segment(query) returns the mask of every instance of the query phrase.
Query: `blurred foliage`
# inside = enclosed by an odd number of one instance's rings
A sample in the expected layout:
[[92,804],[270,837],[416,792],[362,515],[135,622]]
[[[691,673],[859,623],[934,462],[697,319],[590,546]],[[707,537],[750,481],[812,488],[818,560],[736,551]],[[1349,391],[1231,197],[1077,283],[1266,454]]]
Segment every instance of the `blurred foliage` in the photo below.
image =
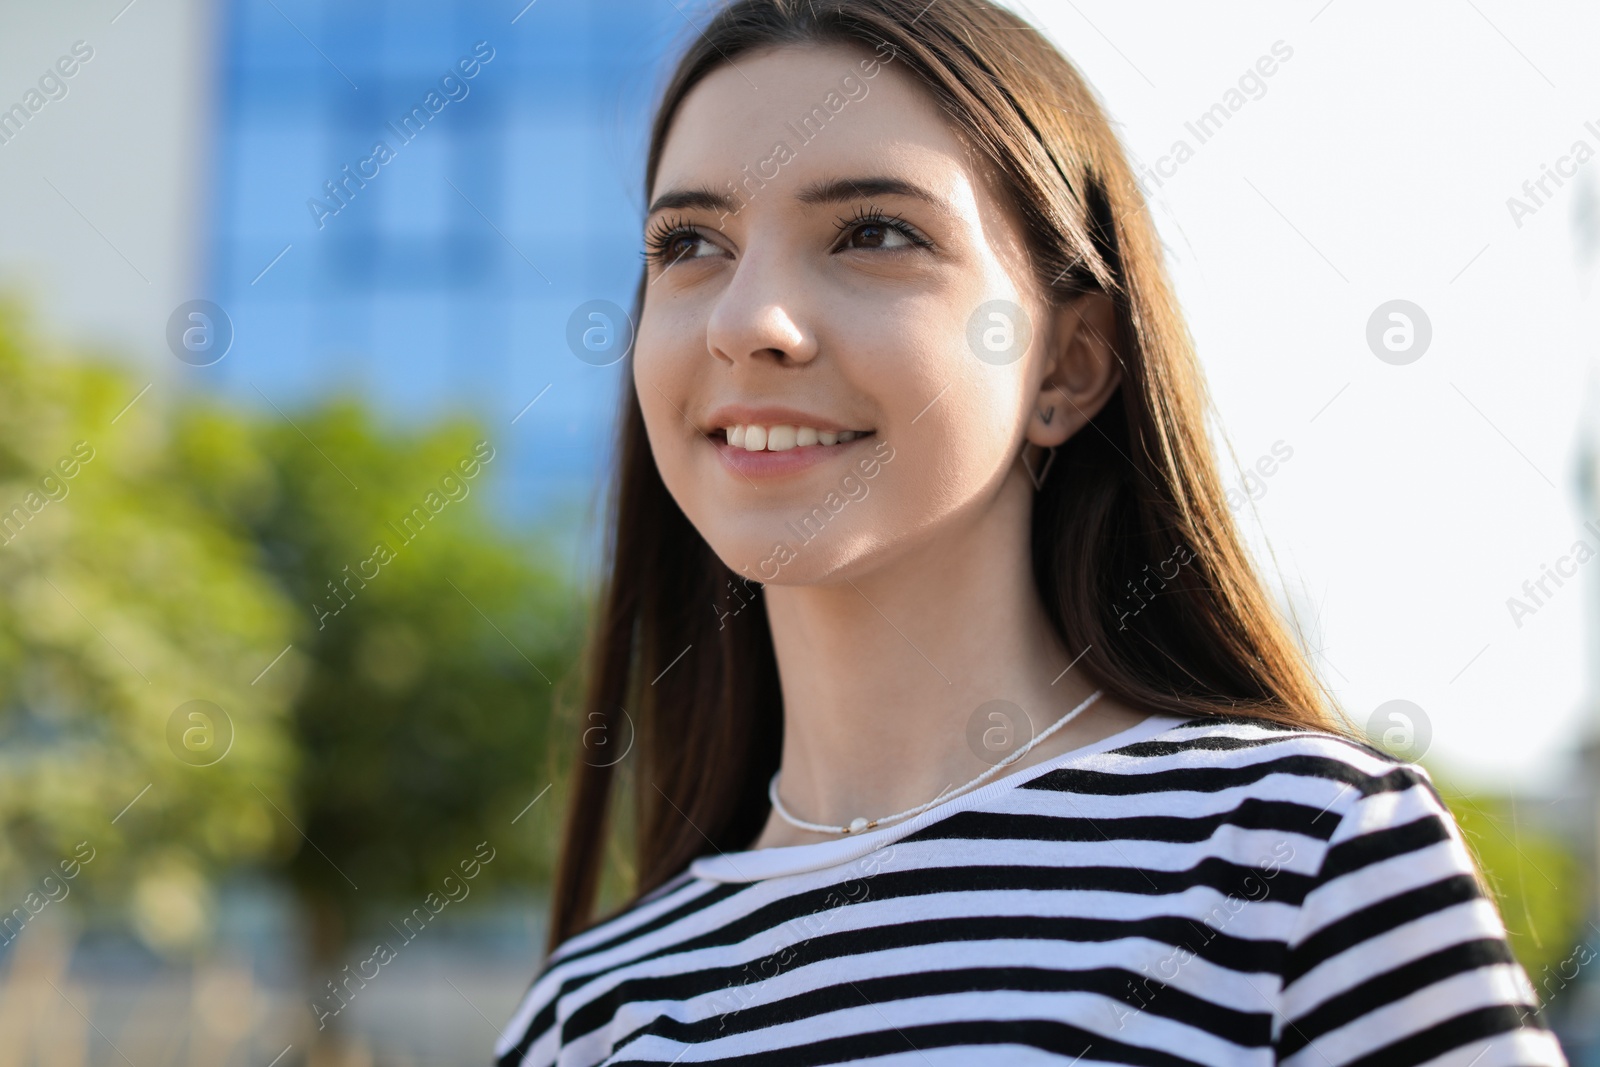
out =
[[[210,510],[174,472],[168,432],[152,415],[150,396],[117,418],[144,384],[109,368],[42,356],[15,307],[0,308],[0,616],[0,882],[8,915],[52,873],[66,892],[110,882],[147,905],[134,916],[152,942],[180,941],[203,925],[208,906],[203,873],[268,856],[281,834],[252,785],[284,795],[296,771],[287,674],[250,685],[263,666],[289,642],[300,623],[290,597],[256,562],[257,550],[244,533]],[[181,703],[206,699],[226,709],[237,738],[222,764],[201,768],[181,762],[167,744],[168,721]],[[59,863],[74,856],[79,841],[94,858],[63,883]]]
[[1584,867],[1559,834],[1538,824],[1538,813],[1512,795],[1470,792],[1453,785],[1437,772],[1432,772],[1441,795],[1450,808],[1493,894],[1505,923],[1511,948],[1544,999],[1563,982],[1553,978],[1560,963],[1572,954],[1575,946],[1586,939],[1585,909],[1589,894]]
[[316,848],[298,848],[289,870],[301,891],[349,916],[365,907],[418,905],[486,841],[495,856],[471,888],[545,881],[551,819],[517,817],[554,778],[546,744],[556,680],[575,656],[578,631],[570,591],[532,546],[502,532],[481,505],[483,484],[503,461],[494,443],[468,422],[449,422],[410,437],[385,432],[355,403],[344,400],[289,420],[275,416],[264,426],[243,426],[227,412],[197,408],[178,422],[175,450],[194,489],[259,545],[260,563],[300,609],[301,625],[294,651],[302,675],[292,716],[300,752],[297,798],[290,814]]
[[[578,600],[535,537],[502,529],[483,505],[485,484],[505,462],[492,438],[463,418],[408,432],[383,427],[354,400],[331,401],[311,411],[241,410],[181,388],[179,372],[151,387],[119,366],[42,350],[17,306],[2,306],[0,326],[0,509],[24,509],[0,534],[0,892],[23,893],[85,839],[97,852],[71,887],[110,890],[104,899],[131,903],[139,930],[157,946],[180,947],[204,931],[215,877],[244,864],[284,872],[311,908],[320,949],[334,953],[353,922],[416,907],[486,841],[495,852],[470,889],[543,884],[554,837],[553,799],[517,818],[557,775],[548,736],[558,684],[574,659],[583,627]],[[230,749],[212,766],[193,766],[169,740],[169,718],[196,698],[222,706],[235,731]],[[68,479],[55,465],[82,440],[93,452]]]

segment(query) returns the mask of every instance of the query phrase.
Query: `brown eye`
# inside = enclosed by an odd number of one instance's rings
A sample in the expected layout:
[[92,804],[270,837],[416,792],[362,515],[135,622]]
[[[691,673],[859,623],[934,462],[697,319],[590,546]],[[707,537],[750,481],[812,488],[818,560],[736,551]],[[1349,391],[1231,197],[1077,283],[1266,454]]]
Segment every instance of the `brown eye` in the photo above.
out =
[[845,235],[837,249],[882,250],[893,250],[921,246],[927,243],[908,225],[892,219],[875,216],[859,217],[840,226]]
[[874,223],[868,223],[857,228],[854,232],[850,243],[852,247],[873,248],[882,247],[890,238],[891,230],[886,226]]
[[664,258],[669,262],[673,262],[681,258],[690,252],[694,244],[700,240],[697,235],[689,234],[681,234],[674,237],[665,244],[663,252]]
[[661,268],[669,267],[683,260],[701,258],[706,255],[714,255],[720,250],[709,241],[696,228],[686,224],[670,225],[647,236],[644,257],[648,263]]

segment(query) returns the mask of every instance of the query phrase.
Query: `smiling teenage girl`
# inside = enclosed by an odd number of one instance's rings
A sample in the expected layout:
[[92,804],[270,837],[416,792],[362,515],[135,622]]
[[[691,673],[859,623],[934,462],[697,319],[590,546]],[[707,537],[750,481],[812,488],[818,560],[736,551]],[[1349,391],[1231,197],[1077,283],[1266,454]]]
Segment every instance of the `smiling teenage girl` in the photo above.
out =
[[[984,0],[741,0],[717,14],[677,67],[655,121],[647,165],[646,260],[623,413],[608,574],[593,642],[585,723],[620,739],[638,725],[630,772],[638,896],[603,922],[593,918],[612,807],[612,760],[579,761],[553,900],[552,953],[500,1039],[501,1064],[842,1063],[1562,1064],[1454,823],[1423,773],[1352,739],[1276,615],[1235,531],[1205,434],[1203,386],[1133,176],[1097,102],[1065,59],[1029,26]],[[870,494],[843,506],[836,487],[866,460],[879,463]],[[846,105],[838,89],[872,69],[872,89]]]

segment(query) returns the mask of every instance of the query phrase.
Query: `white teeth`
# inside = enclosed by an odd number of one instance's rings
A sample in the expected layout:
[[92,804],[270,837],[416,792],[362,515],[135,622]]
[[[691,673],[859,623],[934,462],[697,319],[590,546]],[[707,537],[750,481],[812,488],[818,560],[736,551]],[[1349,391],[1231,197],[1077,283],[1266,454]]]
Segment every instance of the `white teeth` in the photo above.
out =
[[725,427],[723,431],[728,445],[750,451],[784,451],[799,447],[819,445],[830,446],[850,442],[867,431],[821,431],[813,427],[782,424],[768,427],[753,424]]

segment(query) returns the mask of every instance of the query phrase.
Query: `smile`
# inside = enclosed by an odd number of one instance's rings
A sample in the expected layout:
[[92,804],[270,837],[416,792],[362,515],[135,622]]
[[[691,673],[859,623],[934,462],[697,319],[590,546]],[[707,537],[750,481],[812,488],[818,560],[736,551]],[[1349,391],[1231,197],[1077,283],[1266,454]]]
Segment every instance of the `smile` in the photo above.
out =
[[723,440],[730,446],[752,452],[768,451],[777,452],[817,445],[829,447],[848,442],[872,432],[851,430],[837,431],[818,430],[812,427],[783,424],[768,426],[756,424],[742,424],[724,428],[721,432]]
[[874,431],[824,431],[784,424],[769,426],[746,424],[713,431],[708,435],[724,465],[747,480],[796,474],[838,457],[854,453],[863,441],[875,436]]

